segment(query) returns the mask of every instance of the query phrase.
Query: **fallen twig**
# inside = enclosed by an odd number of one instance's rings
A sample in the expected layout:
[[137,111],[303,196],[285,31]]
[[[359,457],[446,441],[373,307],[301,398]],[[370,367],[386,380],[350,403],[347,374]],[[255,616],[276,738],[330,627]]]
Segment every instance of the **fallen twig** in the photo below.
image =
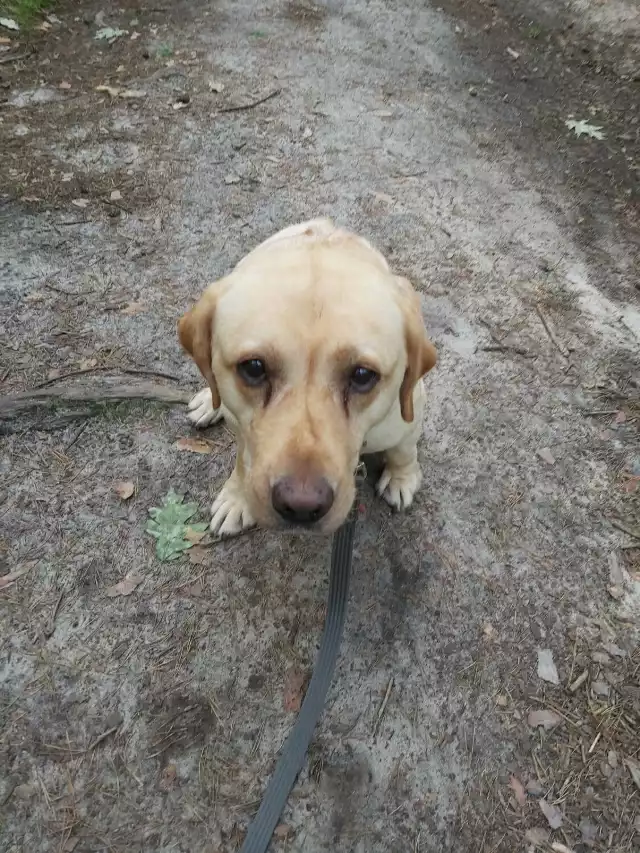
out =
[[144,369],[130,368],[115,366],[94,366],[96,367],[87,368],[69,372],[49,379],[33,387],[36,389],[44,388],[69,378],[85,375],[90,373],[103,372],[118,372],[130,375],[152,376],[167,379],[178,382],[180,378],[171,374],[162,372]]
[[617,529],[629,535],[633,538],[640,539],[640,530],[633,529],[626,526],[621,522],[614,519],[609,519],[610,524]]
[[101,735],[91,744],[87,748],[86,752],[91,752],[101,743],[108,737],[116,732],[120,725],[113,727],[109,729]]
[[541,310],[539,306],[536,306],[536,312],[550,340],[558,350],[565,358],[569,358],[569,351],[560,343]]
[[23,411],[51,405],[55,401],[74,403],[96,403],[117,402],[134,399],[155,401],[170,404],[186,404],[193,395],[184,391],[155,383],[141,383],[137,385],[127,386],[69,387],[48,390],[38,389],[0,397],[0,418],[14,417]]
[[31,54],[27,52],[21,54],[17,54],[0,58],[0,64],[4,64],[12,62],[22,60],[20,59],[28,58]]
[[384,698],[376,717],[373,732],[373,737],[375,738],[385,712],[394,684],[394,677],[390,677]]
[[248,104],[225,107],[218,109],[217,112],[222,113],[227,113],[248,110],[256,107],[275,97],[281,93],[282,89],[276,89],[265,96]]
[[526,349],[522,347],[507,345],[500,343],[494,343],[496,344],[481,347],[481,351],[486,352],[514,352],[526,358],[537,358],[536,354],[530,352]]

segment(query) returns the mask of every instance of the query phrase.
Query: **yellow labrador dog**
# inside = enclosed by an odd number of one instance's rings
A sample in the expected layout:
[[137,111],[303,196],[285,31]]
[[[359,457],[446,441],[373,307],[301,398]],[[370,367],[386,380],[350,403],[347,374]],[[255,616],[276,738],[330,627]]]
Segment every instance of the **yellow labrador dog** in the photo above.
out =
[[229,536],[257,523],[267,527],[307,527],[323,533],[333,532],[346,518],[355,496],[354,472],[361,454],[384,452],[385,467],[376,489],[393,508],[408,508],[421,481],[416,445],[422,430],[424,391],[421,379],[436,364],[436,351],[425,333],[418,296],[408,281],[393,274],[383,256],[362,238],[339,228],[324,218],[286,228],[254,249],[228,276],[209,286],[196,304],[179,322],[179,338],[209,384],[189,404],[189,419],[200,428],[224,418],[238,440],[235,469],[212,505],[211,530]]

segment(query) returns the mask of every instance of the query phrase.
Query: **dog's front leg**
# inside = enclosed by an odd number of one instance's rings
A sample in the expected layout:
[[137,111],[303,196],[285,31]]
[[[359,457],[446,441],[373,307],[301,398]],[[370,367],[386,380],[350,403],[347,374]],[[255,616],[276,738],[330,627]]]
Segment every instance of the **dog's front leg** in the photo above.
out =
[[401,510],[409,507],[421,483],[422,475],[417,456],[417,436],[411,434],[394,447],[384,451],[385,467],[376,488],[379,495],[394,509]]
[[255,520],[251,512],[246,496],[244,477],[244,467],[242,461],[242,449],[239,445],[234,470],[216,498],[211,508],[212,516],[210,528],[213,532],[221,536],[230,536],[239,534],[244,530],[255,526]]

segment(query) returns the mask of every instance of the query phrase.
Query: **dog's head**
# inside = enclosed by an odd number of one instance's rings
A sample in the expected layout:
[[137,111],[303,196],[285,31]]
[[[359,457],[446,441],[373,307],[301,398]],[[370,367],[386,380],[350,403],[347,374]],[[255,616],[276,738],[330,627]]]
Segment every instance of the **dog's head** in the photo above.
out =
[[399,407],[404,421],[413,421],[414,387],[436,361],[436,352],[425,334],[418,297],[409,282],[392,274],[383,258],[364,240],[334,229],[326,236],[298,235],[268,241],[245,258],[228,277],[209,286],[196,305],[179,322],[179,337],[210,386],[215,408],[223,401],[238,442],[238,460],[253,515],[263,526],[300,525],[331,533],[345,520],[354,498],[354,472],[366,434]]

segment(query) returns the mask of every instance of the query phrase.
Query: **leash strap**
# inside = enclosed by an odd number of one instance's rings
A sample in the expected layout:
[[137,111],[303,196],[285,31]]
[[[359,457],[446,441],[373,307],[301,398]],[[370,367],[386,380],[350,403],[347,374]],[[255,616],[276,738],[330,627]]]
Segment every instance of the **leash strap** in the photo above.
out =
[[340,645],[347,604],[352,560],[353,543],[357,512],[353,508],[348,518],[333,536],[328,600],[323,634],[312,677],[297,719],[282,749],[279,760],[266,788],[259,810],[249,828],[240,853],[265,853],[269,846],[271,838],[305,758],[314,730],[323,709],[327,692],[331,682]]

